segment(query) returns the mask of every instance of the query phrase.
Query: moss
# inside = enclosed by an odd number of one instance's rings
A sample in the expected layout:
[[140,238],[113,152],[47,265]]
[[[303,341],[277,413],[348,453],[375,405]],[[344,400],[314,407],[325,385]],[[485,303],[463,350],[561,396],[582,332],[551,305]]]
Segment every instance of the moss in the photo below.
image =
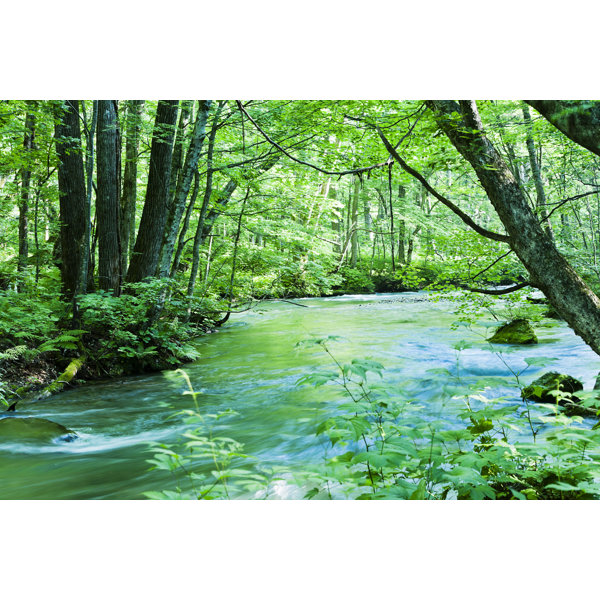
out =
[[77,434],[73,431],[67,428],[62,425],[46,419],[33,417],[28,418],[16,417],[7,417],[0,420],[0,441],[35,442],[71,441],[77,438]]
[[48,385],[36,395],[37,399],[42,399],[59,392],[63,390],[64,386],[73,380],[85,362],[85,357],[79,357],[71,360],[69,364],[60,376],[53,382]]
[[563,403],[567,400],[571,402],[578,402],[577,397],[573,395],[575,392],[583,390],[583,384],[578,380],[568,375],[552,371],[546,373],[523,389],[521,394],[524,399],[540,402],[552,403],[556,403],[557,399],[557,391],[561,393],[559,403]]
[[494,334],[487,341],[500,344],[537,344],[538,340],[534,330],[528,320],[524,319],[516,319],[498,328]]

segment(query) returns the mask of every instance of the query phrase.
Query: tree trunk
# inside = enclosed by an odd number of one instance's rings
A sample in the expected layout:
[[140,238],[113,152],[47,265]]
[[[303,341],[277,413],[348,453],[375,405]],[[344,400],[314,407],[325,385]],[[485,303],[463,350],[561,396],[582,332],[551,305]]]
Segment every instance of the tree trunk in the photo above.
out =
[[551,238],[554,238],[546,207],[546,198],[543,184],[541,176],[541,170],[536,156],[532,125],[530,112],[527,104],[523,103],[522,110],[527,133],[526,138],[526,143],[528,151],[529,159],[536,190],[537,204],[537,208],[541,217],[545,222],[545,227],[546,231]]
[[21,196],[19,206],[19,244],[17,268],[18,277],[17,286],[17,290],[21,292],[24,286],[22,278],[27,268],[29,251],[28,238],[29,203],[30,199],[31,181],[31,173],[30,154],[34,147],[35,129],[35,116],[31,111],[33,107],[30,107],[26,115],[23,145],[27,162],[23,168],[21,174]]
[[121,264],[119,230],[119,157],[120,151],[118,141],[117,108],[115,100],[99,100],[98,105],[97,159],[97,180],[98,184],[96,206],[96,212],[98,243],[98,280],[100,289],[107,291],[112,290],[114,295],[119,295],[121,283]]
[[179,101],[174,100],[158,101],[150,158],[149,173],[145,202],[136,242],[133,250],[127,275],[127,282],[132,283],[139,282],[148,277],[154,276],[156,272],[167,218],[170,175],[174,133],[177,117]]
[[[406,263],[406,249],[405,245],[406,233],[406,222],[404,218],[400,218],[398,226],[398,261],[401,265]],[[406,195],[406,190],[404,186],[400,185],[398,187],[398,196],[401,203],[401,214],[405,213],[404,212],[404,208],[403,201]]]
[[186,134],[190,121],[193,105],[193,101],[187,100],[181,102],[181,107],[178,126],[173,147],[172,161],[171,168],[169,190],[169,204],[171,204],[175,196],[179,175],[183,164],[184,150],[186,143]]
[[[200,106],[198,111],[190,145],[186,154],[184,166],[177,183],[174,199],[170,208],[166,223],[159,265],[156,273],[157,277],[166,277],[169,273],[175,242],[183,213],[194,175],[197,170],[200,155],[206,135],[206,124],[212,100],[204,100],[199,102]],[[220,103],[215,119],[216,123],[224,103]]]
[[87,284],[87,267],[89,256],[89,247],[86,241],[89,234],[89,224],[81,141],[78,100],[65,101],[64,109],[57,110],[58,119],[55,128],[55,137],[57,153],[59,159],[58,174],[60,205],[60,225],[62,294],[65,299],[72,300],[76,294],[85,293]]
[[360,181],[357,175],[355,177],[353,195],[350,209],[351,217],[351,255],[350,264],[351,268],[356,268],[358,257],[358,211],[359,199]]
[[572,140],[600,157],[600,101],[583,101],[535,100],[528,100],[527,103],[539,112],[553,125]]
[[86,292],[92,292],[95,290],[94,279],[95,256],[90,246],[92,193],[94,188],[93,182],[94,164],[94,156],[95,148],[94,143],[96,131],[98,114],[98,100],[92,101],[92,116],[91,123],[88,125],[86,117],[85,105],[84,101],[81,101],[81,111],[83,118],[86,135],[85,169],[86,177],[86,207],[87,213],[86,240],[89,256],[85,277],[87,281]]
[[396,268],[395,263],[395,252],[394,229],[394,219],[392,197],[392,166],[390,163],[388,174],[389,207],[390,225],[390,240],[391,252],[390,250],[391,260],[392,274],[395,273]]
[[135,217],[137,197],[137,170],[139,146],[139,136],[141,128],[141,117],[145,100],[132,100],[127,102],[127,112],[125,126],[126,141],[125,146],[125,162],[122,192],[120,203],[120,230],[121,252],[121,272],[126,274],[129,257],[132,251],[135,238]]
[[428,105],[434,112],[440,127],[457,149],[472,166],[479,180],[507,231],[510,245],[529,273],[530,283],[541,290],[559,313],[573,329],[596,353],[600,354],[600,301],[564,258],[558,252],[552,240],[546,235],[532,210],[524,194],[504,161],[486,136],[474,101],[462,101],[458,104],[452,101],[428,101]]

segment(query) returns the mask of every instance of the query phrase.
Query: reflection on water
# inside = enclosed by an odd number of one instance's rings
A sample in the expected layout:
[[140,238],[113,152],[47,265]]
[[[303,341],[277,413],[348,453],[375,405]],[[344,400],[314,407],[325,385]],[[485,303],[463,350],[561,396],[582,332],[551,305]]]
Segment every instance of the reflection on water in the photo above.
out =
[[[589,390],[600,368],[600,359],[563,324],[538,330],[540,345],[518,348],[499,357],[489,351],[484,327],[452,330],[450,326],[455,319],[450,302],[406,302],[415,294],[389,294],[302,300],[307,308],[281,302],[264,303],[254,312],[240,314],[220,331],[198,341],[202,359],[185,367],[199,396],[202,410],[209,413],[232,409],[238,413],[218,421],[219,432],[244,443],[246,452],[265,464],[284,465],[292,472],[306,463],[320,461],[323,451],[314,434],[316,425],[336,410],[337,390],[328,386],[316,388],[295,385],[299,377],[331,363],[318,347],[297,351],[295,344],[310,336],[342,335],[344,340],[330,347],[341,363],[357,357],[372,357],[385,365],[384,382],[424,401],[433,418],[454,419],[453,414],[463,401],[450,398],[466,383],[484,382],[488,387],[486,397],[506,396],[508,402],[520,402],[511,372],[520,372],[526,367],[525,358],[553,355],[560,370],[581,379]],[[84,386],[26,407],[19,415],[48,418],[77,431],[80,437],[75,442],[38,445],[0,444],[0,498],[26,499],[141,498],[144,491],[174,488],[173,476],[161,471],[149,471],[147,442],[174,442],[186,429],[180,418],[171,417],[176,410],[190,407],[191,397],[182,394],[186,387],[181,377],[168,372]],[[298,497],[294,484],[280,482],[272,489],[279,498]],[[529,367],[520,379],[526,385],[548,368]],[[463,339],[471,344],[458,355],[452,347]],[[451,375],[443,379],[431,369],[446,369]],[[451,383],[458,374],[461,383]]]

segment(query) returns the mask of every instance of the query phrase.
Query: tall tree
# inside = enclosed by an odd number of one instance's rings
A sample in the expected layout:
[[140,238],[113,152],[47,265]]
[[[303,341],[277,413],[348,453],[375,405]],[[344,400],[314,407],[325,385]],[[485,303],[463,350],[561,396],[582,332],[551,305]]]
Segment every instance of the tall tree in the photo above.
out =
[[[156,275],[160,277],[166,277],[169,273],[175,242],[194,175],[198,168],[198,164],[206,134],[206,124],[212,100],[201,100],[199,104],[199,108],[190,143],[185,158],[185,163],[179,175],[175,193],[167,217],[160,255],[160,259]],[[217,121],[224,103],[220,103],[216,118]]]
[[117,111],[117,103],[113,100],[99,100],[98,105],[97,159],[97,177],[98,185],[96,207],[96,212],[98,243],[98,280],[100,288],[107,291],[112,290],[115,295],[119,295],[121,283],[121,268],[119,230],[119,176],[120,172],[119,163],[120,152],[118,134]]
[[[19,208],[19,245],[17,271],[21,276],[24,273],[27,267],[29,251],[28,237],[29,233],[28,230],[29,210],[31,183],[31,169],[30,154],[34,147],[35,129],[35,124],[34,103],[29,103],[29,107],[25,119],[25,128],[23,144],[25,156],[25,164],[21,172],[21,190]],[[22,279],[19,276],[17,286],[18,291],[22,291],[23,287]]]
[[144,206],[135,245],[133,250],[127,275],[127,282],[134,283],[155,275],[159,261],[159,256],[163,238],[168,211],[168,197],[174,136],[177,119],[179,101],[173,100],[158,101],[150,157],[149,173]]
[[139,144],[139,139],[141,127],[141,117],[145,100],[129,100],[126,104],[125,137],[125,161],[121,199],[120,220],[121,266],[121,273],[126,273],[129,255],[132,250],[135,239],[135,213],[137,197],[138,160]]
[[536,153],[533,135],[533,127],[529,107],[526,103],[522,103],[522,109],[526,130],[526,144],[528,152],[530,165],[534,181],[536,191],[537,205],[538,210],[543,221],[545,221],[545,228],[548,234],[553,238],[553,231],[548,216],[546,196],[542,179],[540,165]]
[[360,180],[357,174],[354,178],[353,192],[349,206],[349,212],[350,224],[349,233],[351,241],[350,266],[356,268],[358,257],[359,244],[358,243],[358,212],[359,200]]
[[87,269],[89,257],[89,247],[86,242],[89,235],[89,224],[81,141],[79,110],[79,100],[67,100],[57,111],[57,119],[55,127],[55,138],[57,154],[59,159],[58,174],[60,205],[59,219],[60,223],[60,241],[61,253],[60,266],[62,282],[62,292],[65,299],[72,300],[76,294],[85,293],[87,285]]

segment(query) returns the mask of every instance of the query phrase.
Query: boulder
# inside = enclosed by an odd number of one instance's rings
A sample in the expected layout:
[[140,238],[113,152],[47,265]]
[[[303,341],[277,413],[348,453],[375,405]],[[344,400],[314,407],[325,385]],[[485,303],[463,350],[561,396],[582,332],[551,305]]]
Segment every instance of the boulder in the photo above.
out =
[[488,340],[490,343],[505,344],[537,344],[538,342],[535,332],[528,320],[520,318],[499,327],[495,332]]
[[0,418],[0,443],[5,442],[35,442],[48,443],[56,441],[70,442],[78,437],[75,432],[57,423],[43,418],[31,417],[11,417]]
[[552,371],[546,373],[523,389],[521,394],[524,399],[537,402],[556,403],[557,399],[555,392],[558,390],[567,396],[559,400],[559,404],[578,402],[579,400],[575,394],[578,391],[583,390],[583,384],[578,380],[568,375]]

